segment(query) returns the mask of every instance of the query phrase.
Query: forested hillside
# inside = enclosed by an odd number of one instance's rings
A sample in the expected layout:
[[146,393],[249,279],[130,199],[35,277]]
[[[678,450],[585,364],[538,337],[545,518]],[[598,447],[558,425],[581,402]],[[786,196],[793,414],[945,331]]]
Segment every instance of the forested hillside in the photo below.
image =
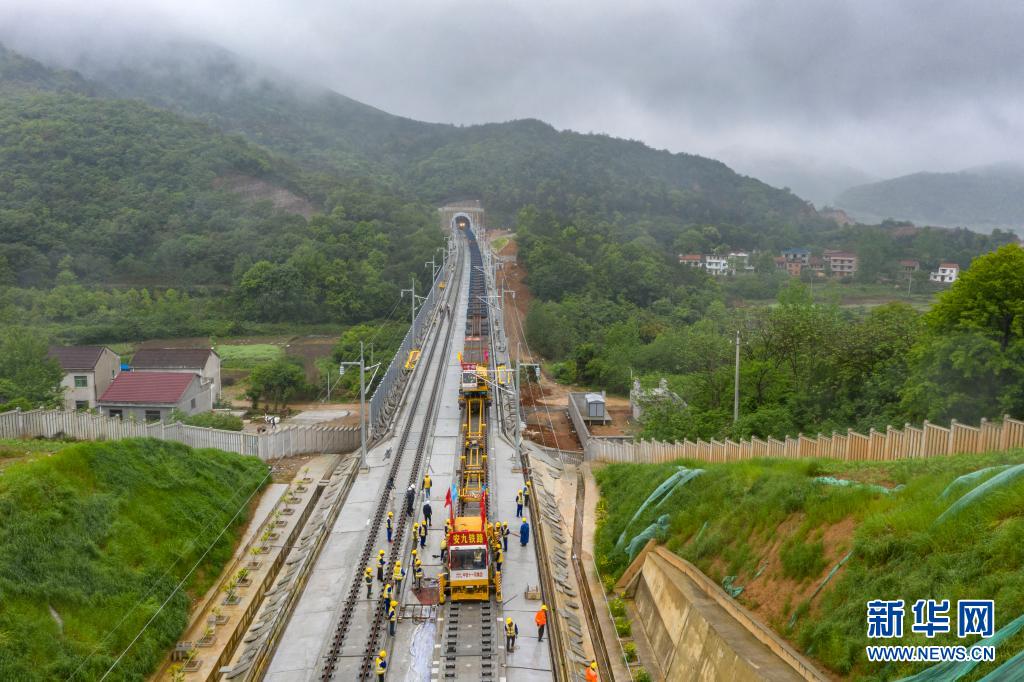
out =
[[932,225],[964,226],[982,229],[997,227],[1024,228],[1024,168],[1011,165],[997,165],[952,173],[919,173],[850,188],[836,199],[837,205],[864,219],[878,220],[885,218],[905,219]]
[[405,189],[427,203],[440,204],[453,199],[479,198],[497,221],[510,222],[521,207],[528,204],[564,211],[581,209],[610,218],[619,213],[631,219],[655,219],[669,233],[691,221],[730,222],[756,230],[767,224],[821,224],[812,208],[797,196],[736,174],[720,162],[696,156],[654,150],[641,143],[597,135],[561,132],[535,119],[473,126],[430,124],[391,115],[317,86],[297,84],[239,59],[226,51],[196,44],[181,44],[141,54],[119,63],[97,57],[80,64],[87,74],[120,96],[141,98],[151,103],[205,120],[225,131],[238,132],[296,161],[350,177],[369,175]]
[[[241,329],[245,322],[355,322],[377,318],[390,310],[410,272],[422,275],[422,260],[441,240],[432,208],[398,196],[370,178],[344,182],[328,174],[305,171],[238,136],[230,136],[197,121],[137,102],[90,95],[105,91],[72,74],[52,70],[6,50],[0,56],[0,284],[9,285],[0,296],[0,316],[14,322],[59,323],[61,337],[70,341],[111,341],[146,337],[220,333]],[[282,210],[273,203],[282,194],[308,210]],[[236,191],[239,186],[256,187],[255,194]]]

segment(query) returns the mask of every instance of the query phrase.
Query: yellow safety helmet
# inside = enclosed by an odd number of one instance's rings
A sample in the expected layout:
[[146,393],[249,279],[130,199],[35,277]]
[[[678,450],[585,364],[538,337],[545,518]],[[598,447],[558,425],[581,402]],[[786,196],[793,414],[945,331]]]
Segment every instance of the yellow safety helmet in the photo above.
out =
[[547,605],[543,604],[542,604],[540,608],[545,611],[549,609],[548,608]]
[[596,661],[594,661],[590,664],[590,668],[594,670],[597,670],[598,668]]
[[414,528],[418,528],[420,524],[418,523],[420,522],[414,522]]
[[389,511],[387,515],[390,518],[392,518],[394,515],[393,511]]
[[418,554],[418,549],[414,548],[412,551],[412,555],[415,556]]
[[513,620],[511,617],[507,617],[506,620],[506,624],[512,624]]
[[368,566],[367,566],[365,570],[366,575],[367,574],[371,574],[372,572],[372,568]]
[[502,522],[502,526],[505,528],[509,527],[508,526],[508,523],[506,522]]
[[395,600],[391,600],[390,605],[392,607],[394,607],[398,605],[398,602]]
[[387,656],[387,651],[382,649],[379,653],[379,657],[384,658]]
[[395,565],[396,567],[400,567],[401,566],[401,562],[400,560],[396,560]]
[[383,556],[385,554],[385,550],[381,549],[380,551],[379,549],[379,555]]

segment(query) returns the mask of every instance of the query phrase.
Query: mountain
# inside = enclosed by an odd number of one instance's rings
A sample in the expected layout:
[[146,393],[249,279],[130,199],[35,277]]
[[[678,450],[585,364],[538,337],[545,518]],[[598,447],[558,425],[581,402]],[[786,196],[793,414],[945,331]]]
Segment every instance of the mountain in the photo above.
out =
[[679,227],[692,223],[724,222],[756,229],[767,223],[805,224],[819,222],[813,208],[799,197],[738,174],[719,161],[693,155],[656,150],[635,141],[555,129],[537,119],[468,126],[426,123],[392,115],[316,85],[296,81],[215,47],[178,43],[133,53],[128,61],[90,53],[72,65],[119,97],[140,98],[153,105],[196,117],[226,132],[237,133],[304,166],[348,178],[368,177],[433,205],[464,198],[481,198],[496,221],[511,221],[522,206],[531,204],[567,213],[583,210],[591,214],[655,220]]
[[718,156],[739,172],[756,177],[775,187],[788,188],[798,195],[811,201],[818,207],[830,205],[841,192],[853,186],[869,183],[878,179],[858,169],[842,163],[816,157],[761,154],[738,148],[730,148],[720,152]]
[[941,226],[966,226],[973,229],[988,230],[999,228],[1024,229],[1024,167],[1012,164],[997,164],[948,173],[917,173],[879,182],[854,187],[844,192],[836,199],[835,204],[861,220],[874,222],[886,218],[909,220],[922,224]]
[[[388,192],[370,180],[357,183],[307,171],[238,135],[229,135],[205,123],[135,100],[114,99],[110,89],[73,73],[51,69],[7,49],[0,51],[0,283],[40,288],[72,283],[111,286],[212,287],[218,292],[249,279],[254,298],[269,302],[252,317],[271,321],[284,313],[310,321],[356,321],[382,314],[410,272],[422,273],[422,257],[440,241],[432,208]],[[67,318],[106,306],[106,302],[83,295],[81,301],[51,304],[53,316]]]

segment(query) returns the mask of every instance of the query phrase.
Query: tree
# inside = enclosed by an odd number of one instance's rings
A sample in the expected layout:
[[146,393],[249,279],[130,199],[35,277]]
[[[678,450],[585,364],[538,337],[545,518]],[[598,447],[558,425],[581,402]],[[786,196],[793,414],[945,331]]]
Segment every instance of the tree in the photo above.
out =
[[0,404],[8,403],[16,400],[30,401],[33,405],[43,405],[49,407],[60,406],[62,393],[60,383],[64,373],[58,363],[47,357],[47,343],[37,335],[21,327],[11,327],[0,332]]
[[258,405],[261,400],[265,401],[268,407],[275,409],[285,406],[289,399],[306,386],[305,377],[302,366],[284,357],[270,362],[261,364],[255,367],[248,378],[249,388],[246,394],[252,401],[253,409],[258,409]]
[[272,322],[295,318],[295,312],[306,308],[305,287],[300,273],[295,267],[289,264],[276,265],[266,260],[255,263],[244,275],[236,288],[236,294],[244,314],[253,319]]
[[926,318],[934,331],[974,330],[990,336],[998,341],[1002,351],[1006,351],[1011,342],[1024,337],[1024,249],[1012,242],[991,253],[976,258],[947,292],[942,295]]
[[974,420],[1006,413],[1024,414],[1024,250],[1015,244],[1008,244],[975,260],[925,317],[929,333],[916,344],[912,352],[910,376],[902,391],[903,408],[913,418]]

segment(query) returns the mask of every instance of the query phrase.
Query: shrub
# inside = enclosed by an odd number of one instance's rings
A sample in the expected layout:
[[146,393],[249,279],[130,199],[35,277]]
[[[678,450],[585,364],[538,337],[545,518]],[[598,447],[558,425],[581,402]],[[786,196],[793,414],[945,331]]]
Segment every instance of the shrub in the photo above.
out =
[[619,637],[627,637],[631,636],[631,623],[626,617],[617,617],[614,619],[616,631]]
[[626,609],[624,601],[620,598],[614,598],[609,601],[609,609],[614,617],[624,617],[626,614]]
[[612,594],[616,583],[616,579],[611,575],[603,575],[601,579],[603,588],[607,594]]
[[633,682],[651,682],[652,678],[645,668],[639,667],[632,671],[632,676]]
[[636,661],[638,657],[636,644],[633,642],[626,642],[623,646],[624,653],[626,657],[627,662],[632,662]]
[[184,424],[192,426],[207,427],[217,429],[235,431],[243,431],[243,423],[242,419],[228,413],[206,412],[190,416],[185,416],[176,411],[171,414],[171,421],[180,421]]

